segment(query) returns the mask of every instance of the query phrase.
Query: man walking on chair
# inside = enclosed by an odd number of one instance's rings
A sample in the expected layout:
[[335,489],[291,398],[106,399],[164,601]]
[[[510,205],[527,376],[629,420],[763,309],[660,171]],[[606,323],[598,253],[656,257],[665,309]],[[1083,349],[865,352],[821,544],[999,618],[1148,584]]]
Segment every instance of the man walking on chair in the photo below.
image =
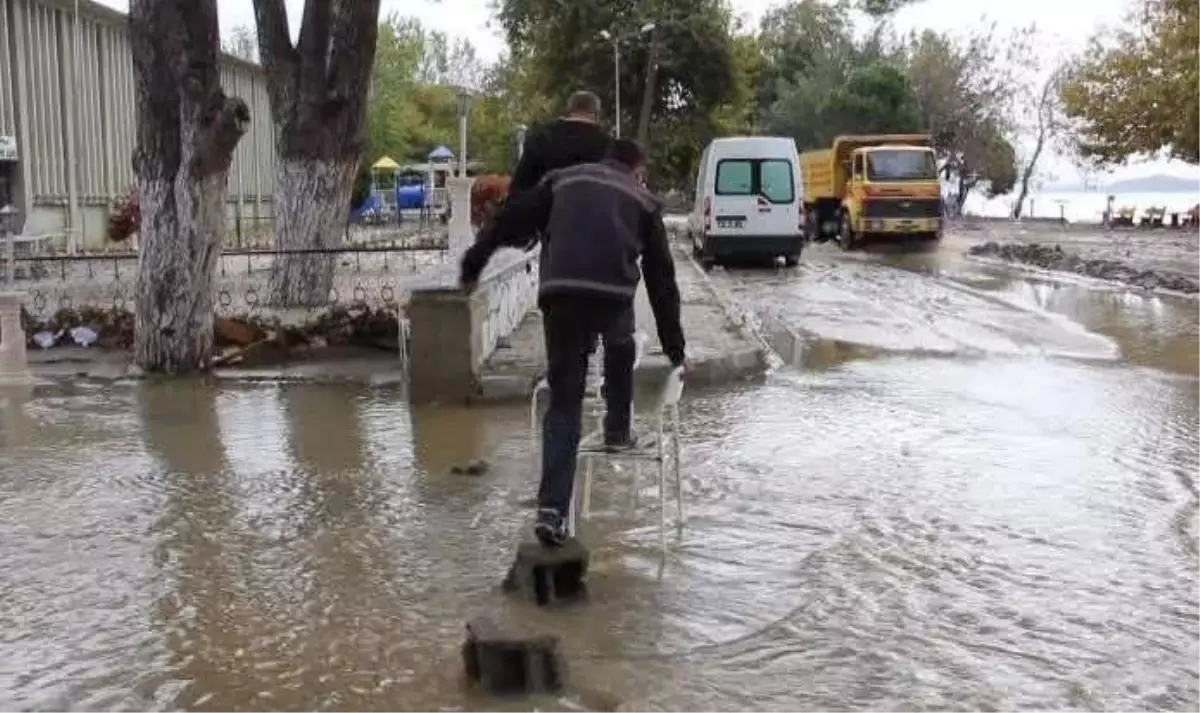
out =
[[[607,156],[613,141],[600,125],[601,103],[593,92],[581,91],[571,95],[567,102],[565,115],[530,135],[512,178],[509,195],[534,188],[549,171],[585,163],[601,162]],[[634,312],[632,306],[603,333],[605,400],[604,436],[606,448],[622,449],[635,446],[635,437],[631,430],[630,416],[633,394],[633,369],[636,353]]]
[[597,337],[610,331],[631,309],[643,273],[663,351],[675,367],[683,364],[685,343],[680,323],[680,298],[659,202],[639,185],[646,161],[645,151],[635,140],[616,140],[606,160],[549,171],[534,189],[513,194],[463,257],[461,279],[464,289],[472,290],[491,255],[501,246],[526,247],[541,239],[539,306],[543,313],[551,401],[543,422],[542,469],[535,534],[545,546],[559,546],[567,536],[566,525],[574,484],[589,355]]

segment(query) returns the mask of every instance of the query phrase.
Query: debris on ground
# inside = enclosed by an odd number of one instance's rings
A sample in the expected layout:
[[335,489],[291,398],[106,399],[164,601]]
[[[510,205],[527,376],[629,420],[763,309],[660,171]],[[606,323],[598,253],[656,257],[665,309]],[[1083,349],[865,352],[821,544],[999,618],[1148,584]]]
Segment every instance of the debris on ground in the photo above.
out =
[[1122,283],[1148,290],[1160,289],[1192,294],[1200,293],[1200,283],[1185,275],[1153,269],[1139,269],[1123,261],[1107,259],[1086,259],[1075,253],[1066,251],[1058,244],[1026,243],[1001,243],[990,241],[981,245],[972,246],[968,251],[971,256],[991,257],[1050,270],[1073,273],[1099,279]]
[[[233,365],[245,366],[277,363],[309,351],[330,347],[364,347],[393,352],[399,351],[399,325],[397,313],[390,310],[364,307],[334,308],[321,313],[302,325],[284,325],[277,319],[269,319],[256,315],[234,316],[217,316],[214,321],[214,366]],[[133,348],[135,321],[133,313],[127,309],[62,308],[48,318],[38,318],[22,309],[22,322],[28,347],[43,350],[69,346],[93,346],[108,350],[121,350]]]

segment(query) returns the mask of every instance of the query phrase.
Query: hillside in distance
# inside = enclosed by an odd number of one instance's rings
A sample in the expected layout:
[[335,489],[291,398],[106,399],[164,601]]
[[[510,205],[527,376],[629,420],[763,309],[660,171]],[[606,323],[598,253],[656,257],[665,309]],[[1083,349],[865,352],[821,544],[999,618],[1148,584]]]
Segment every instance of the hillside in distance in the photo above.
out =
[[1200,194],[1200,179],[1183,178],[1166,174],[1155,174],[1148,176],[1116,181],[1106,186],[1102,182],[1076,183],[1053,183],[1042,186],[1039,192],[1048,193],[1076,193],[1080,192],[1119,195],[1133,193],[1181,193]]
[[1107,192],[1111,194],[1132,193],[1200,193],[1200,181],[1161,174],[1156,174],[1149,176],[1114,182],[1107,187]]

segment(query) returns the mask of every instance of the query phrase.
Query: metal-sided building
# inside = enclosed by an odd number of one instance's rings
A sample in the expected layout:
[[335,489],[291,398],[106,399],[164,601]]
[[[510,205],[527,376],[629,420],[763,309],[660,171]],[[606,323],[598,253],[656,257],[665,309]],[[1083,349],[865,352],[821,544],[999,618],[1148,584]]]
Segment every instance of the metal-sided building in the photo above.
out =
[[[0,0],[0,206],[11,202],[24,218],[23,234],[56,236],[55,244],[68,249],[95,249],[105,245],[107,220],[115,202],[127,196],[132,182],[132,155],[135,139],[135,89],[126,15],[88,0]],[[230,216],[249,221],[269,218],[274,187],[273,131],[264,74],[258,65],[224,55],[221,70],[224,91],[247,101],[252,115],[251,130],[238,145],[229,177]]]

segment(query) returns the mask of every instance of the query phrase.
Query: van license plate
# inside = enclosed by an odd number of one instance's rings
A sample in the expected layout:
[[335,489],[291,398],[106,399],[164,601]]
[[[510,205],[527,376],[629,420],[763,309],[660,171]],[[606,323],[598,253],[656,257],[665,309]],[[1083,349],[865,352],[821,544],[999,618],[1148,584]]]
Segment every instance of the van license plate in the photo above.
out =
[[740,219],[724,219],[718,218],[717,225],[719,228],[736,229],[741,229],[744,225],[744,220]]

